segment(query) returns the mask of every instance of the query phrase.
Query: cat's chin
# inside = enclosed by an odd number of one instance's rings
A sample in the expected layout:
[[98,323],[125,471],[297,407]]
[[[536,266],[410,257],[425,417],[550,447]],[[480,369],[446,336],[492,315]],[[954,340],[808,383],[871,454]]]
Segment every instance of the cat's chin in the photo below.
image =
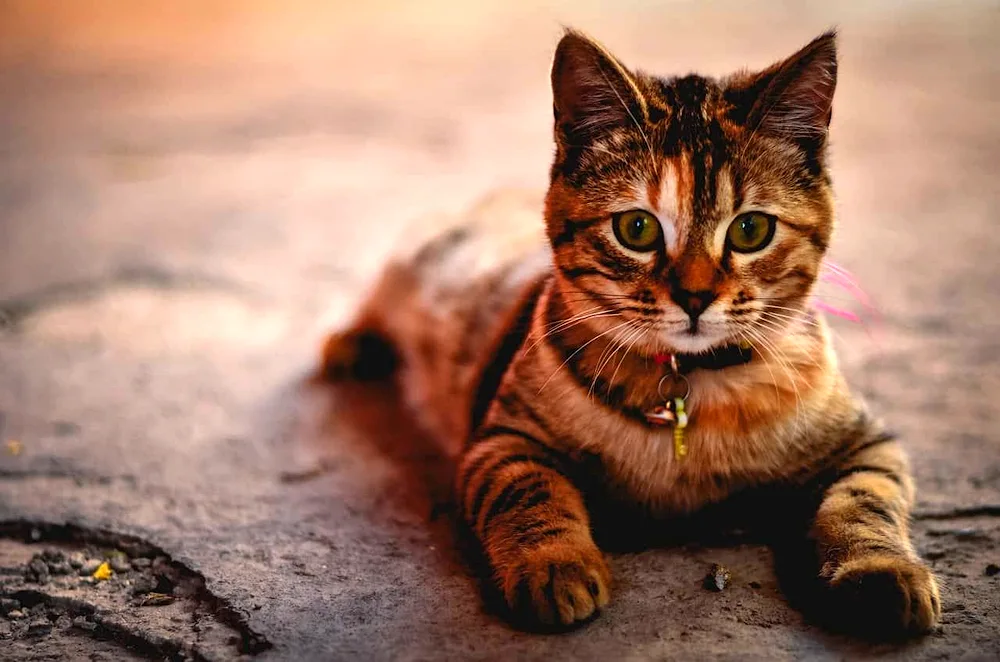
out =
[[665,345],[665,351],[676,353],[691,354],[703,354],[722,347],[732,342],[728,334],[720,332],[708,332],[701,330],[694,334],[688,332],[665,334],[662,338]]

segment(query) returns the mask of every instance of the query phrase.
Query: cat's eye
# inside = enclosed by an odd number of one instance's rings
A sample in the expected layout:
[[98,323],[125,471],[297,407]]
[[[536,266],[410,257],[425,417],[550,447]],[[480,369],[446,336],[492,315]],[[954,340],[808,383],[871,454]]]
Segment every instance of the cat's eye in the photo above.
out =
[[640,210],[632,210],[613,215],[613,230],[616,238],[625,247],[632,250],[641,252],[650,251],[656,248],[661,237],[662,229],[657,219],[648,212]]
[[776,225],[774,217],[760,212],[747,212],[736,217],[730,225],[727,231],[727,242],[733,251],[744,253],[756,252],[766,247],[773,237]]

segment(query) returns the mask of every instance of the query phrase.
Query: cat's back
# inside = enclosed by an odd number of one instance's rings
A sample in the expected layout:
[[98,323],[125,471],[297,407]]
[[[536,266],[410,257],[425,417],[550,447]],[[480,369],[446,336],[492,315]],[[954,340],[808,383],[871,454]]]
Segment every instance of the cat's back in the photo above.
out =
[[504,339],[542,280],[551,272],[551,258],[544,232],[542,192],[512,189],[494,191],[461,215],[426,215],[401,235],[399,246],[368,302],[369,313],[396,347],[403,361],[403,392],[426,427],[439,436],[456,443],[456,450],[469,432],[477,392]]
[[548,254],[542,214],[544,198],[543,192],[524,189],[501,189],[492,192],[477,201],[468,209],[456,214],[430,213],[416,220],[401,235],[392,260],[393,266],[407,271],[420,280],[425,289],[437,290],[457,282],[464,286],[476,279],[489,276],[505,265],[528,258],[537,253]]

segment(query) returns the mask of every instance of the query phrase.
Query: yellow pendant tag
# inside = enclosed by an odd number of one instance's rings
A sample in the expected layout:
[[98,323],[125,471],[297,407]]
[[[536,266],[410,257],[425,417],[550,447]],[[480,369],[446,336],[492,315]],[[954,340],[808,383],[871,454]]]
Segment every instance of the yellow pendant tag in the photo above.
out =
[[[686,409],[686,399],[690,392],[690,385],[685,377],[679,373],[676,358],[670,354],[671,373],[662,376],[657,386],[657,394],[664,399],[664,404],[646,412],[645,417],[649,424],[656,426],[672,426],[675,455],[676,459],[682,459],[687,453],[687,447],[685,441],[685,431],[689,421]],[[671,379],[678,379],[688,387],[684,396],[670,398],[665,395],[663,391],[664,384]]]
[[673,408],[676,418],[673,434],[675,455],[679,460],[687,455],[687,447],[684,440],[685,434],[685,430],[688,424],[688,417],[685,408],[685,399],[677,396],[673,401]]

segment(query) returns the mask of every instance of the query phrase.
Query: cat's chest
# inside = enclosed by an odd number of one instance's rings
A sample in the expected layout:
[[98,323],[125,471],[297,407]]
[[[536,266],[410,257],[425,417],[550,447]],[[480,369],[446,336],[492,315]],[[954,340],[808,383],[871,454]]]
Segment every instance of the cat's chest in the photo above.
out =
[[664,514],[681,514],[693,512],[710,503],[721,501],[734,492],[749,486],[764,484],[785,473],[797,460],[798,451],[787,420],[777,419],[770,425],[763,423],[743,428],[719,425],[711,419],[707,410],[700,412],[694,406],[689,423],[679,439],[673,426],[651,426],[608,410],[592,410],[572,421],[568,421],[567,438],[576,440],[575,446],[597,461],[588,469],[592,476],[619,497]]
[[772,457],[751,450],[766,443],[759,439],[743,439],[700,431],[694,425],[684,432],[685,453],[680,456],[673,430],[668,428],[647,428],[637,426],[621,427],[614,442],[593,438],[589,442],[599,461],[600,481],[619,496],[666,514],[681,514],[695,511],[707,504],[723,500],[733,492],[748,485],[766,481]]
[[553,370],[557,356],[540,369],[515,371],[515,377],[546,377],[524,385],[524,393],[556,394],[536,400],[536,405],[557,445],[597,460],[587,472],[619,496],[664,514],[687,514],[748,487],[780,481],[808,468],[812,454],[823,450],[815,445],[818,434],[829,421],[838,382],[820,363],[798,368],[803,380],[793,387],[779,387],[771,376],[773,369],[761,360],[725,370],[694,371],[686,376],[685,410],[689,417],[681,440],[685,452],[679,454],[674,424],[652,425],[645,417],[666,402],[655,378],[636,371],[623,378],[629,389],[617,403],[597,397],[571,370]]

